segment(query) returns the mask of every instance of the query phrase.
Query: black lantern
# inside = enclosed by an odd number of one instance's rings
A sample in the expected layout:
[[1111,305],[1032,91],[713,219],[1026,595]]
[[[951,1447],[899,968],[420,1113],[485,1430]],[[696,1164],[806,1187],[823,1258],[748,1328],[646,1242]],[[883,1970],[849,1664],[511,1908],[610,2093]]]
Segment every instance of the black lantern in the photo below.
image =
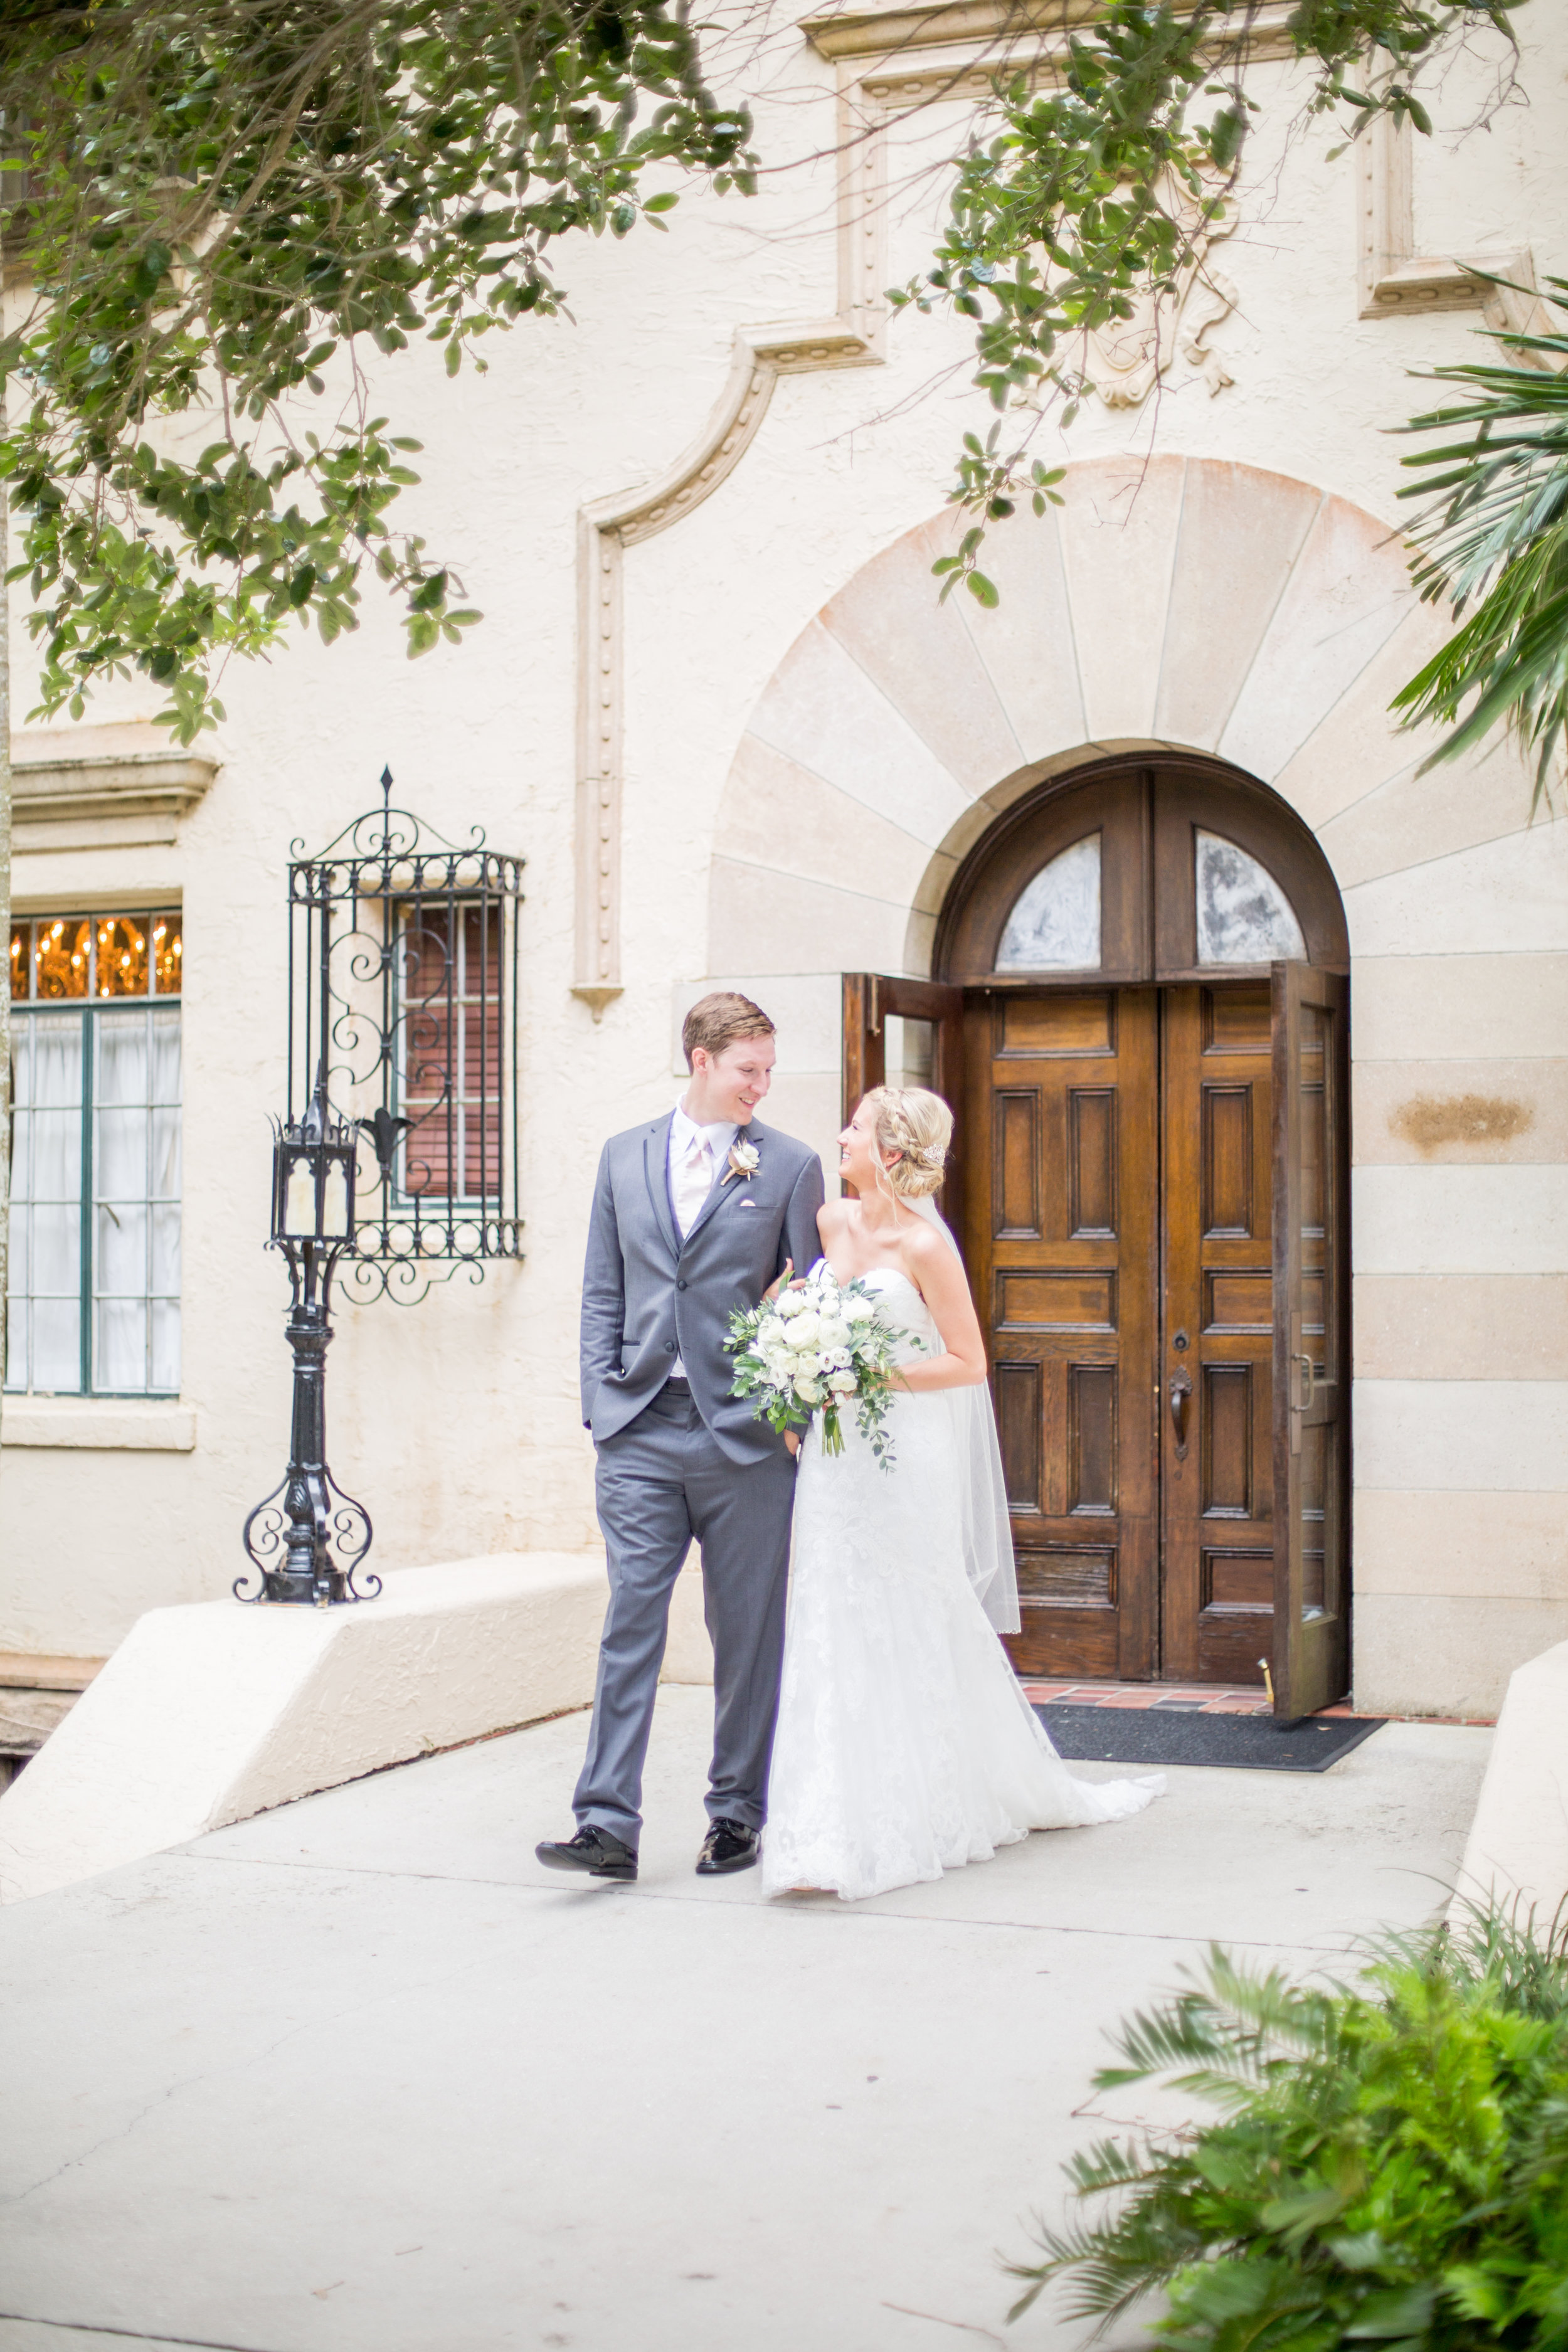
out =
[[255,1594],[233,1588],[240,1599],[325,1605],[372,1597],[382,1589],[374,1575],[363,1592],[354,1590],[354,1574],[368,1552],[374,1534],[367,1512],[337,1486],[325,1462],[324,1363],[331,1335],[329,1309],[332,1276],[341,1254],[353,1246],[356,1149],[353,1126],[334,1118],[327,1097],[324,1056],[304,1116],[275,1128],[271,1231],[268,1245],[281,1251],[289,1265],[292,1297],[286,1332],[294,1357],[290,1458],[282,1482],[247,1518],[242,1540],[261,1584]]

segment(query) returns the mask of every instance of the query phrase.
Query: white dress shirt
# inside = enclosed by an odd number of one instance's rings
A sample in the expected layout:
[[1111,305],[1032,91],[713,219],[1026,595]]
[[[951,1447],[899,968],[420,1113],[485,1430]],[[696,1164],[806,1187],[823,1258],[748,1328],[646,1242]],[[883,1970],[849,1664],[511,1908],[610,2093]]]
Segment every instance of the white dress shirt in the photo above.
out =
[[[678,1103],[672,1115],[668,1152],[668,1186],[676,1225],[682,1241],[689,1234],[726,1160],[739,1129],[733,1122],[720,1122],[699,1127]],[[671,1377],[685,1377],[684,1363],[678,1353],[671,1367]]]

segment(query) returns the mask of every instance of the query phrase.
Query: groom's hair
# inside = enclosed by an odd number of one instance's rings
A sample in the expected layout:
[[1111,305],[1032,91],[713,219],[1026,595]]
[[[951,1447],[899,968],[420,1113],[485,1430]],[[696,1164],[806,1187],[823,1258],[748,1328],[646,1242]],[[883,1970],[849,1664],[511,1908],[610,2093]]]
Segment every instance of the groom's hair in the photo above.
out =
[[695,1003],[686,1016],[682,1031],[682,1046],[689,1070],[694,1066],[694,1053],[700,1047],[714,1055],[737,1040],[775,1034],[774,1024],[757,1004],[737,992],[714,992]]

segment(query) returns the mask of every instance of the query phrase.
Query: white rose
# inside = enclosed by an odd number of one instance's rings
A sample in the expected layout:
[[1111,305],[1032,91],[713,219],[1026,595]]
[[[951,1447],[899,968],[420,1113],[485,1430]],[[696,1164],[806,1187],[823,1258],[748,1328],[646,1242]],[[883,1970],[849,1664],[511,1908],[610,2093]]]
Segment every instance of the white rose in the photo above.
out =
[[827,1369],[834,1371],[848,1371],[852,1362],[852,1354],[847,1347],[838,1347],[824,1350],[823,1360]]
[[831,1373],[826,1383],[827,1388],[837,1397],[848,1397],[856,1394],[857,1381],[853,1372],[838,1369]]
[[877,1310],[873,1301],[864,1297],[856,1297],[844,1301],[840,1311],[844,1319],[849,1324],[856,1326],[863,1325],[874,1319]]
[[820,1324],[818,1317],[813,1313],[807,1312],[797,1317],[790,1328],[788,1341],[791,1348],[798,1351],[814,1349],[817,1345]]
[[786,1318],[793,1318],[805,1310],[805,1299],[802,1292],[792,1289],[784,1289],[773,1302],[777,1315]]
[[850,1336],[848,1324],[837,1314],[823,1317],[820,1326],[820,1338],[823,1345],[832,1348],[839,1348],[847,1344]]
[[796,1382],[796,1392],[801,1402],[813,1408],[823,1401],[823,1390],[816,1381],[804,1379]]

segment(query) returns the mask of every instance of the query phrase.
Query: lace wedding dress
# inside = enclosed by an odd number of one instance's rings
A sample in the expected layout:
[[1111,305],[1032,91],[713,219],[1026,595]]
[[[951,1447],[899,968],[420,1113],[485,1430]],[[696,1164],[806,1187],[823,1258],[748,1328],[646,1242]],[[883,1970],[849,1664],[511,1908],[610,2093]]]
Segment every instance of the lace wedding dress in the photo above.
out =
[[[972,1433],[977,1408],[994,1452],[984,1391],[899,1393],[884,1424],[895,1443],[895,1468],[884,1472],[847,1412],[842,1454],[825,1456],[815,1419],[802,1446],[796,1484],[786,1640],[762,1864],[765,1894],[813,1886],[854,1900],[940,1875],[1040,1829],[1103,1823],[1138,1812],[1165,1786],[1162,1778],[1087,1784],[1071,1777],[1020,1689],[974,1580],[976,1473]],[[923,1297],[902,1273],[881,1268],[865,1279],[886,1296],[886,1319],[937,1353],[943,1345]],[[1006,1534],[1006,1595],[997,1622],[1016,1627]]]

